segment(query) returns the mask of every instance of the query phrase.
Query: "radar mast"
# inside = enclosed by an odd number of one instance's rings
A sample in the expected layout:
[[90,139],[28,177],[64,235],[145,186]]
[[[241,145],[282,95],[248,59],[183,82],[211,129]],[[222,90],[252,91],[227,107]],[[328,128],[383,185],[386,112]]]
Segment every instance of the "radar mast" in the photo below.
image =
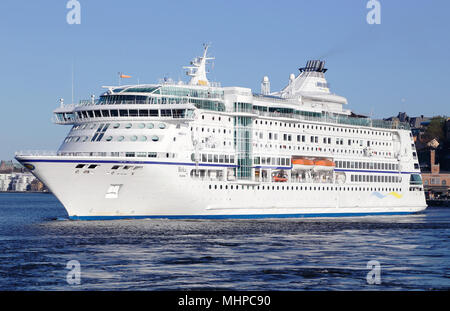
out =
[[203,44],[204,49],[203,56],[195,58],[191,62],[191,66],[186,66],[182,68],[187,69],[186,74],[191,77],[190,82],[189,80],[189,85],[203,85],[208,86],[210,84],[206,76],[207,73],[206,68],[206,61],[210,60],[214,60],[214,57],[207,57],[207,53],[209,46],[208,44]]

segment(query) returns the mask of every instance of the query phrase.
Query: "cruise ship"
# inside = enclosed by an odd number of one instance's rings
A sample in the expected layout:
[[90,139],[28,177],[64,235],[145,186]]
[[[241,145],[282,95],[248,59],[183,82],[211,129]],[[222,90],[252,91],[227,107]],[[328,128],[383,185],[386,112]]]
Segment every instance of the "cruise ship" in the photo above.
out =
[[332,93],[325,77],[325,61],[311,60],[295,74],[290,74],[285,87],[280,91],[271,92],[269,77],[263,76],[260,93],[244,87],[224,87],[207,79],[208,48],[205,44],[202,56],[196,58],[185,68],[190,79],[186,82],[164,79],[155,84],[104,86],[105,91],[97,98],[93,96],[76,104],[64,104],[63,99],[53,115],[54,123],[72,127],[56,152],[18,152],[15,157],[49,188],[64,206],[70,219],[163,218],[264,218],[356,216],[418,213],[426,209],[426,204],[415,145],[408,124],[371,119],[348,110],[346,98]]

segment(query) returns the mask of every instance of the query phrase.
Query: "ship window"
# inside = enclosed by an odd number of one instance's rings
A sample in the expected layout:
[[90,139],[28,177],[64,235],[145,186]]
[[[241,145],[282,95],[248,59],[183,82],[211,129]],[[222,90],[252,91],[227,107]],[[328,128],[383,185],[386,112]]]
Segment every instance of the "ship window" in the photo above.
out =
[[145,128],[145,124],[144,123],[140,123],[139,125],[138,123],[138,128],[142,129]]
[[112,141],[113,137],[112,136],[108,136],[106,139],[106,141]]
[[90,166],[89,164],[88,169],[94,169],[99,165],[93,164],[91,165]]
[[129,115],[130,117],[134,117],[138,116],[138,111],[136,110],[129,110]]
[[152,123],[148,123],[147,126],[148,129],[153,129],[154,128],[154,124]]
[[125,127],[126,129],[130,129],[132,126],[132,124],[130,123],[126,124]]
[[163,123],[160,123],[159,126],[160,129],[165,129],[166,127],[167,126]]
[[118,110],[110,110],[110,113],[111,117],[117,117],[118,115]]
[[130,139],[131,141],[135,141],[139,138],[138,137],[134,135],[134,137],[133,135]]
[[141,136],[140,139],[140,141],[147,141],[147,137],[145,136]]
[[164,117],[170,117],[172,114],[170,109],[162,109],[161,112],[161,116]]
[[135,157],[135,153],[133,152],[126,152],[125,155],[127,157]]
[[156,141],[155,142],[159,140],[159,137],[155,135],[156,136],[152,136],[152,141]]
[[104,133],[101,133],[98,137],[96,141],[101,141],[101,140],[104,135]]
[[80,164],[76,165],[76,168],[82,168],[86,165],[84,164]]
[[151,157],[156,158],[157,157],[157,153],[155,152],[149,152],[148,155],[148,157]]
[[151,117],[155,117],[159,116],[158,111],[159,110],[149,110],[149,114]]
[[[420,174],[411,174],[410,177],[410,184],[420,184],[418,185],[422,184],[422,180]],[[437,182],[436,184],[438,184]]]
[[139,110],[139,116],[143,117],[147,117],[149,115],[149,111],[147,110]]
[[127,117],[128,115],[128,110],[119,110],[120,116],[123,117]]
[[123,136],[119,136],[117,140],[119,141],[123,141],[125,137]]
[[111,168],[111,169],[115,170],[119,168],[121,166],[116,165]]
[[110,115],[109,110],[102,110],[101,113],[102,111],[102,116],[105,117],[110,117]]

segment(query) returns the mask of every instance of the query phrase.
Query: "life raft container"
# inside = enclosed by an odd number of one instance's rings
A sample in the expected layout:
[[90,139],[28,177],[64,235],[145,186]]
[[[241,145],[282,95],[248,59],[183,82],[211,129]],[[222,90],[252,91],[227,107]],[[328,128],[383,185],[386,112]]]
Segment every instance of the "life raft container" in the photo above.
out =
[[318,160],[314,161],[314,170],[317,171],[327,171],[334,170],[335,166],[335,164],[333,161],[327,160]]
[[307,170],[312,169],[314,165],[314,161],[307,159],[295,159],[293,160],[292,161],[292,165],[294,170]]

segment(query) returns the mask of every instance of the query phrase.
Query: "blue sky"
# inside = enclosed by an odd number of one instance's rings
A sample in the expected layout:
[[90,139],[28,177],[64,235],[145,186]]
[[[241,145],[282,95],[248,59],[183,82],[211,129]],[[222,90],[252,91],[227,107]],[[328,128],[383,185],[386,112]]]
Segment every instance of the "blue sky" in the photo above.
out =
[[450,67],[450,2],[446,0],[422,1],[381,0],[381,25],[370,25],[366,22],[367,0],[268,1],[264,0],[191,1],[105,0],[81,0],[81,25],[69,25],[66,21],[66,0],[21,1],[13,0],[1,0],[0,5],[0,106],[0,159],[11,159],[17,150],[56,150],[70,128],[51,124],[51,113],[62,96],[68,104],[71,100],[72,62],[75,69],[75,101],[89,98],[91,94],[100,95],[102,85],[117,84],[117,72],[121,71],[134,76],[127,83],[153,83],[165,76],[186,80],[182,67],[201,52],[203,42],[212,42],[210,54],[216,57],[210,79],[221,82],[225,86],[245,86],[259,92],[262,76],[269,75],[272,91],[282,88],[287,82],[290,73],[294,73],[310,59],[324,58],[328,69],[327,77],[333,92],[348,97],[348,107],[358,113],[372,113],[374,117],[388,117],[404,110],[411,115],[450,115],[450,100],[447,95]]

